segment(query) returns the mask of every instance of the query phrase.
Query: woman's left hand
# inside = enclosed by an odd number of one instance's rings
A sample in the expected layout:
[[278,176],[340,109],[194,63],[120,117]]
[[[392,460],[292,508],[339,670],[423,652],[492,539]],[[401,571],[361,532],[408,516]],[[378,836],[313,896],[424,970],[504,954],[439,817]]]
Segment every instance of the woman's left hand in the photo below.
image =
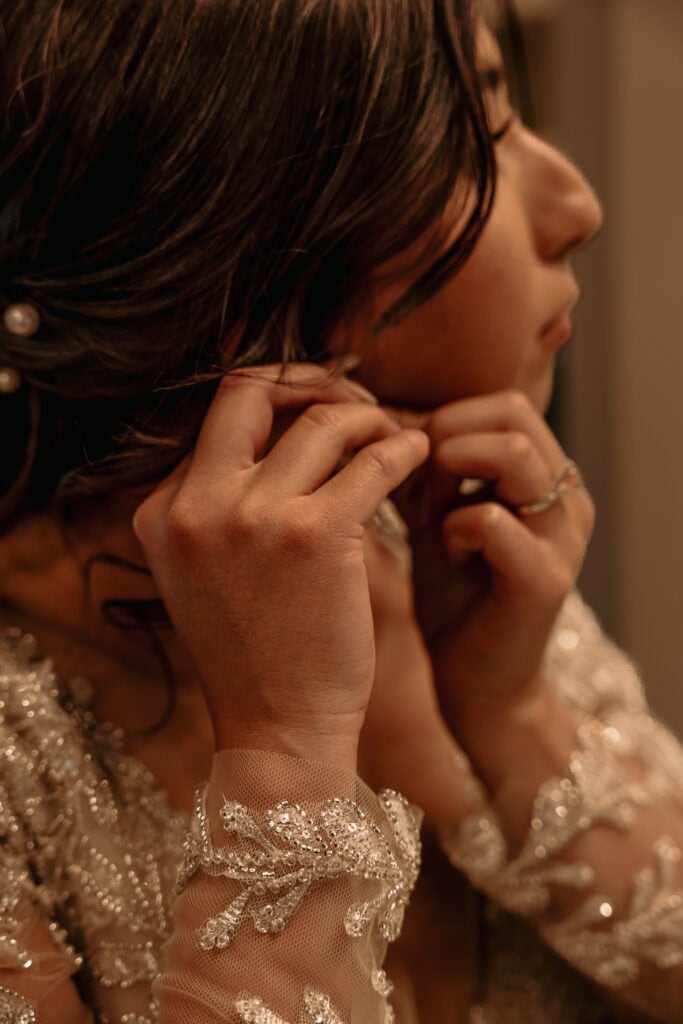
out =
[[[416,609],[433,661],[443,711],[455,730],[465,720],[521,704],[538,693],[543,655],[555,619],[580,570],[594,522],[594,505],[584,488],[565,494],[543,511],[525,515],[523,507],[550,495],[568,459],[540,414],[522,393],[507,391],[450,403],[434,412],[425,427],[432,443],[432,454],[411,491],[399,504],[410,526],[414,555]],[[459,492],[463,479],[484,480],[483,489],[465,500]]]

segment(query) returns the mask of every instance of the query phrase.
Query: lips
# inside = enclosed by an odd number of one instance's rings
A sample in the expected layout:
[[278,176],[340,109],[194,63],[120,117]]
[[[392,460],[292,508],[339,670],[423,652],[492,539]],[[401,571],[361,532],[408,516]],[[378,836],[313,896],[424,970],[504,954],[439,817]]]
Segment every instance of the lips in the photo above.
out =
[[541,333],[541,341],[544,347],[554,350],[565,344],[571,339],[573,332],[573,322],[571,314],[579,299],[580,293],[576,285],[567,300],[563,303],[558,314],[546,324]]
[[565,344],[571,339],[573,332],[573,322],[569,313],[565,313],[554,320],[544,331],[541,336],[541,341],[544,347],[550,350],[554,350],[559,348]]

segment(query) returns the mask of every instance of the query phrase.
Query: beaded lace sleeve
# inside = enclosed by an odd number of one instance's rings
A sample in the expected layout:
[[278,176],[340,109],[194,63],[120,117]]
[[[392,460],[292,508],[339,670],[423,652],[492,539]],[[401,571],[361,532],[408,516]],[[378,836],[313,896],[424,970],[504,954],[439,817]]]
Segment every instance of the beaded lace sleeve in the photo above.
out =
[[611,999],[660,1021],[681,1023],[683,1010],[683,751],[675,739],[648,714],[637,675],[630,661],[603,636],[595,619],[575,594],[565,608],[547,652],[547,677],[578,722],[576,747],[563,774],[547,779],[536,792],[528,834],[520,849],[510,855],[499,818],[480,790],[477,808],[461,824],[442,831],[442,843],[452,862],[467,874],[473,884],[507,910],[533,920],[545,940],[567,960],[606,989]]
[[216,756],[210,784],[200,793],[179,876],[174,926],[166,951],[164,972],[154,985],[162,1021],[202,1024],[215,1021],[254,1024],[388,1024],[394,1019],[388,1000],[391,987],[381,967],[387,943],[398,935],[407,902],[419,869],[419,823],[413,809],[393,790],[375,796],[359,779],[333,766],[304,762],[287,756],[254,751],[225,751]]

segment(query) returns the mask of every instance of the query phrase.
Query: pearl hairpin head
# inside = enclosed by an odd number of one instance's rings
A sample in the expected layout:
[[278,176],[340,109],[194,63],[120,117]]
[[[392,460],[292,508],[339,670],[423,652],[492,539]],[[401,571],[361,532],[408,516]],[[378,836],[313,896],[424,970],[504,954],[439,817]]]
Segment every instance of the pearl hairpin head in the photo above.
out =
[[12,367],[0,367],[0,394],[13,394],[17,392],[21,386],[22,380],[21,374]]
[[4,326],[7,332],[14,335],[27,338],[36,334],[41,324],[40,315],[35,307],[28,303],[13,303],[6,308],[3,319]]
[[[7,333],[17,337],[28,338],[36,334],[41,324],[41,319],[38,311],[31,303],[11,303],[5,310],[3,317],[3,325]],[[22,374],[12,366],[0,366],[0,394],[9,395],[14,394],[20,390],[22,383]]]

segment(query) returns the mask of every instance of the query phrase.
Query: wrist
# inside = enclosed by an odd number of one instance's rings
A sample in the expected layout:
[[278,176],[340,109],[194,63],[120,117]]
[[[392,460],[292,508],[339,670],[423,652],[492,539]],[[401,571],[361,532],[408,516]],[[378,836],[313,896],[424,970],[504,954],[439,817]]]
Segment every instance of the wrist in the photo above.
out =
[[515,795],[519,797],[522,793],[533,796],[541,783],[551,775],[565,775],[570,756],[575,747],[579,720],[576,714],[559,700],[555,693],[540,681],[532,692],[520,700],[505,702],[479,699],[463,703],[452,716],[451,725],[455,735],[470,759],[477,774],[496,803],[507,803]]
[[331,764],[356,773],[358,758],[358,731],[341,731],[325,723],[314,722],[302,727],[259,722],[233,722],[214,726],[216,753],[228,750],[255,750],[286,755],[297,759]]

